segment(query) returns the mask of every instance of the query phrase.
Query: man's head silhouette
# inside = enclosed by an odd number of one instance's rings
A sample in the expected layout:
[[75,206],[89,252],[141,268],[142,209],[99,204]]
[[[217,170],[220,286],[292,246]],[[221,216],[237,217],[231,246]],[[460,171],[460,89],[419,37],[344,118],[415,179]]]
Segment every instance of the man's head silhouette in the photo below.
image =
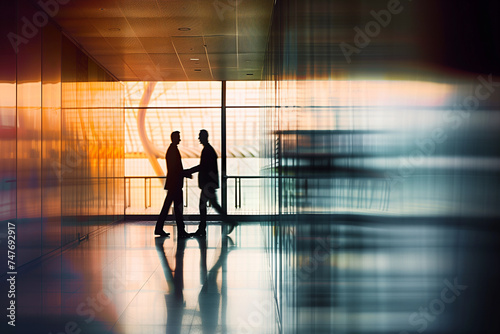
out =
[[171,140],[173,144],[178,145],[180,142],[181,141],[180,137],[180,133],[179,131],[175,131],[171,133]]
[[199,136],[198,140],[199,138],[200,143],[204,145],[208,143],[208,137],[209,135],[207,130],[203,129],[201,130],[200,131]]

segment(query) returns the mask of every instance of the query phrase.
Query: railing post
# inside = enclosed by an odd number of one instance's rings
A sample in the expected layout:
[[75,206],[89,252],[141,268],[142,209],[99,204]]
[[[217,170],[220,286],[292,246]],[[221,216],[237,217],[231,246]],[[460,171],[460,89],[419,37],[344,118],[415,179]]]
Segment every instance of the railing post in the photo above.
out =
[[147,208],[147,177],[145,177],[144,180],[144,194],[145,204],[145,208]]
[[242,198],[241,190],[242,186],[241,187],[242,178],[239,178],[239,189],[238,187],[239,195],[239,206],[237,207],[241,208],[241,204]]
[[237,192],[238,186],[238,178],[236,177],[234,178],[235,182],[235,191],[234,189],[235,195],[235,208],[238,208],[238,190]]
[[222,197],[221,201],[223,212],[227,214],[227,167],[226,144],[226,81],[222,81],[221,112],[221,175],[221,187]]
[[[151,187],[152,189],[152,178],[150,177],[144,177],[144,190],[145,204],[145,208],[151,207],[152,198],[151,193],[152,195]],[[149,181],[149,188],[148,185],[148,179]],[[149,195],[149,202],[148,199],[148,193]]]
[[[125,178],[126,185],[128,181],[128,188],[127,186],[128,194],[126,203],[127,207],[126,205],[127,208],[131,207],[131,179],[129,178]],[[127,191],[126,192],[127,194]]]

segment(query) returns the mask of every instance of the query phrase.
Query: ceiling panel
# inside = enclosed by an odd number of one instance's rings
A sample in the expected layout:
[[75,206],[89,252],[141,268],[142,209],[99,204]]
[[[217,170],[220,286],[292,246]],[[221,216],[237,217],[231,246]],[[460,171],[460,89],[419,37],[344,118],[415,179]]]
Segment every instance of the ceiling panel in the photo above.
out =
[[154,68],[154,65],[148,54],[144,53],[140,53],[138,54],[126,54],[122,55],[122,58],[125,63],[131,68],[141,68],[146,66],[149,67]]
[[142,45],[139,40],[139,39],[131,37],[109,37],[111,38],[106,38],[107,42],[115,49],[118,55],[130,53],[146,53]]
[[172,36],[172,42],[176,52],[179,54],[185,54],[189,53],[198,54],[205,52],[204,41],[203,37],[199,36]]
[[238,58],[236,53],[210,53],[208,56],[209,61],[212,68],[222,68],[220,67],[236,68],[237,66],[237,62]]
[[[179,17],[183,17],[195,19],[198,19],[200,15],[200,6],[199,2],[203,2],[203,1],[193,0],[159,0],[157,1],[161,16],[167,18]],[[204,2],[211,2],[210,0]]]
[[160,69],[178,69],[180,68],[180,64],[178,55],[174,53],[160,53],[158,54],[154,53],[150,53],[149,55],[154,64]]
[[120,9],[123,15],[128,18],[158,18],[162,17],[162,13],[161,13],[156,0],[116,0],[117,5]]
[[203,23],[204,28],[204,32],[206,36],[215,35],[236,35],[237,26],[235,21],[225,20],[221,21],[216,18],[212,17],[210,18],[206,18]]
[[203,69],[207,69],[209,68],[209,64],[205,53],[201,54],[179,54],[179,58],[182,64],[185,69],[195,69],[199,68]]
[[168,25],[165,18],[158,18],[152,17],[148,18],[144,18],[128,18],[128,21],[134,32],[137,37],[157,37],[168,38],[173,34],[178,32],[177,28],[174,29]]
[[162,37],[139,37],[139,40],[143,47],[146,52],[152,54],[162,54],[160,53],[168,54],[175,53],[170,37],[166,38]]
[[187,77],[188,75],[189,80],[196,81],[215,80],[212,76],[211,71],[208,69],[186,69]]
[[120,18],[102,18],[94,19],[90,20],[92,25],[98,30],[103,37],[136,37],[134,31],[130,26],[126,18],[122,17]]
[[238,38],[238,52],[243,53],[253,53],[257,50],[265,50],[265,48],[267,41],[267,37],[262,35],[246,35],[240,34]]
[[176,35],[183,36],[201,36],[204,34],[203,23],[200,19],[193,17],[176,17],[172,18],[165,18],[164,23],[168,32],[170,36]]
[[[224,80],[240,80],[239,77],[238,73],[239,73],[238,69],[234,68],[213,68],[212,70],[214,77],[222,77],[227,78]],[[250,78],[245,78],[245,80],[252,80],[256,78],[254,78],[248,79]]]
[[[72,38],[91,56],[116,77],[120,80],[152,80],[199,80],[259,80],[263,61],[274,0],[247,0],[241,1],[225,0],[74,0],[60,6],[59,13],[53,17],[64,31]],[[254,76],[247,76],[249,71],[254,71]],[[190,60],[197,57],[198,61]]]
[[108,42],[107,40],[101,37],[78,37],[78,43],[86,46],[86,50],[90,53],[95,56],[100,55],[115,55],[116,57],[116,52],[113,48]]
[[236,45],[236,35],[229,35],[225,36],[220,35],[220,36],[205,36],[205,42],[207,46],[207,52],[211,54],[212,53],[228,53],[228,54],[237,52]]
[[64,5],[60,5],[57,14],[57,18],[68,18],[73,19],[105,17],[123,17],[123,14],[115,0],[73,0]]
[[263,51],[262,53],[242,53],[238,54],[238,58],[240,66],[244,69],[262,69],[261,63],[262,64],[263,63],[265,55]]

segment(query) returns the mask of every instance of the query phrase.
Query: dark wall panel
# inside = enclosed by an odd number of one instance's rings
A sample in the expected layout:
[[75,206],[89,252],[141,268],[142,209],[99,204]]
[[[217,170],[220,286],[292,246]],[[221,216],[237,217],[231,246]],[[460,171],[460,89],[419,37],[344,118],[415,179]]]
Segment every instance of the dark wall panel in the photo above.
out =
[[61,189],[60,185],[61,177],[60,173],[61,165],[61,39],[62,37],[60,32],[54,25],[50,24],[43,28],[42,37],[42,253],[46,253],[61,246]]
[[62,43],[62,121],[61,125],[62,145],[61,152],[62,172],[61,183],[62,201],[61,216],[62,214],[61,237],[63,246],[77,238],[76,216],[77,200],[77,174],[75,168],[78,163],[76,134],[78,129],[76,121],[77,117],[77,113],[75,108],[77,98],[76,93],[77,89],[76,72],[76,60],[77,49],[67,38],[63,38]]
[[[8,38],[9,34],[17,32],[16,13],[16,2],[4,1],[0,3],[0,139],[1,143],[0,148],[0,222],[11,221],[16,218],[16,177],[17,173],[16,168],[16,58],[15,51]],[[2,233],[6,233],[2,229]]]
[[[18,244],[24,246],[18,254],[18,266],[41,256],[41,128],[41,35],[37,33],[32,36],[27,43],[20,46],[17,56],[17,127],[17,171],[18,175],[17,194]],[[29,6],[25,6],[21,1],[19,5],[19,17],[32,17],[36,11]],[[25,21],[18,21],[18,31],[22,32],[25,28]]]

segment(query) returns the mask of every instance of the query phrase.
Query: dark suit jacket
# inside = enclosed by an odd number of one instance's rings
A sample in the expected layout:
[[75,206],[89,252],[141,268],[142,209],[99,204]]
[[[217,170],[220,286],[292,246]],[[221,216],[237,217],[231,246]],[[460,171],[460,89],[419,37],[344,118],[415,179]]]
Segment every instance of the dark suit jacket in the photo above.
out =
[[202,151],[199,165],[192,168],[190,170],[192,173],[199,172],[198,179],[198,184],[200,189],[204,189],[207,185],[215,189],[219,188],[219,181],[217,159],[217,155],[215,151],[211,145],[208,142],[204,147]]
[[179,190],[183,188],[183,182],[184,172],[180,153],[176,145],[171,144],[167,150],[166,155],[167,175],[165,185],[165,190]]

